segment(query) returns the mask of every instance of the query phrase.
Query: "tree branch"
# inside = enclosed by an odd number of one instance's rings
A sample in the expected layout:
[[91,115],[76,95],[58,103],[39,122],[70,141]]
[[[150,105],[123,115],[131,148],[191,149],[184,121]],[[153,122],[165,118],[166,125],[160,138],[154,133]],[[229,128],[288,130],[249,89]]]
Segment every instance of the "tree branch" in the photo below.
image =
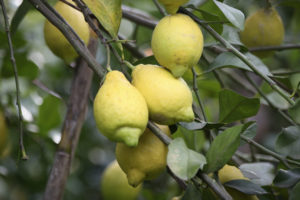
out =
[[286,50],[295,49],[300,49],[300,44],[282,44],[284,45],[273,46],[257,47],[255,47],[249,48],[250,53],[251,52],[268,51],[273,51],[271,50],[278,51]]
[[[84,120],[87,109],[88,97],[92,79],[93,73],[85,61],[81,58],[78,64],[74,77],[71,90],[71,94],[68,107],[67,112],[62,130],[62,137],[55,155],[53,166],[51,171],[49,177],[45,193],[44,194],[44,200],[62,199],[63,194],[65,186],[69,173],[72,160],[74,156],[81,130]],[[95,55],[97,48],[97,40],[91,38],[89,48]]]
[[18,71],[15,58],[14,55],[14,51],[9,27],[10,27],[7,14],[6,11],[5,5],[3,1],[4,0],[0,0],[0,2],[2,9],[3,14],[5,23],[5,29],[8,41],[9,48],[10,52],[10,58],[13,68],[15,81],[16,87],[16,98],[17,98],[16,102],[18,110],[19,126],[19,135],[20,133],[19,139],[19,143],[21,154],[21,159],[23,160],[27,160],[28,158],[27,154],[26,153],[23,141],[24,132],[23,131],[23,117],[20,99],[20,91],[18,75]]

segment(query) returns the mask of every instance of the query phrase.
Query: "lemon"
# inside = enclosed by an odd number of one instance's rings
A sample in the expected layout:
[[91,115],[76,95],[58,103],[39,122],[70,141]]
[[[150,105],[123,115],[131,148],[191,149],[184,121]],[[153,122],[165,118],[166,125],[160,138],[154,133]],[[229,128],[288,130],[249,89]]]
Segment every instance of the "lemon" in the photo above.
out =
[[[221,169],[219,170],[218,174],[220,182],[223,184],[229,181],[239,179],[248,180],[247,178],[243,176],[242,172],[237,168],[234,166],[226,165]],[[229,188],[226,187],[226,189],[233,198],[235,200],[258,200],[258,198],[254,195],[247,195],[243,193],[233,189]]]
[[[119,164],[121,168],[127,175],[128,183],[136,188],[140,184],[145,180],[150,180],[156,178],[166,167],[166,158],[168,150],[167,146],[162,142],[147,128],[141,137],[139,142],[137,146],[132,148],[125,145],[119,142],[116,147],[116,157]],[[159,129],[160,127],[164,133],[170,136],[170,131],[168,126],[159,125]]]
[[151,48],[152,46],[153,53],[156,59],[160,65],[169,69],[175,77],[179,77],[183,75],[187,70],[196,65],[200,58],[202,54],[203,48],[203,36],[201,31],[199,27],[189,16],[182,14],[176,14],[174,15],[167,16],[160,20],[160,21],[155,28],[152,35]]
[[117,161],[116,160],[114,161],[108,165],[103,174],[101,181],[101,195],[102,193],[103,200],[136,200],[138,195],[142,188],[142,185],[139,185],[139,186],[135,188],[129,185],[127,179],[126,175],[122,170],[119,165]]
[[[68,41],[60,31],[47,20],[44,26],[44,35],[45,41],[48,46],[53,53],[64,60],[67,64],[68,63],[72,62],[78,55],[71,44]],[[56,11],[60,14],[73,29],[78,35],[85,44],[87,44],[89,40],[90,34],[89,27],[84,18],[83,14],[75,9],[64,3],[58,0],[54,7]],[[69,3],[74,4],[72,0],[67,0]]]
[[121,72],[117,71],[110,71],[106,76],[104,83],[98,92],[94,101],[94,117],[98,128],[100,132],[113,141],[119,142],[123,142],[129,146],[136,146],[138,142],[139,137],[144,131],[146,127],[148,120],[148,109],[145,100],[138,90],[130,84],[130,83]]
[[144,97],[147,103],[149,111],[150,119],[160,124],[170,125],[180,121],[185,121],[189,122],[194,120],[194,114],[192,108],[192,94],[189,88],[185,82],[182,78],[175,78],[170,72],[163,68],[159,66],[155,65],[145,65],[141,64],[136,66],[132,73],[132,83],[140,92]]
[[[254,13],[246,19],[245,24],[245,28],[240,34],[240,38],[243,43],[248,47],[256,47],[273,46],[282,44],[284,37],[284,27],[281,18],[278,13],[273,7],[268,9],[261,9]],[[261,52],[254,52],[252,53],[262,58],[267,56],[272,55],[273,51],[263,51]]]
[[4,116],[2,112],[0,110],[0,157],[2,157],[5,153],[8,141],[8,136],[6,124]]
[[184,4],[188,2],[190,0],[159,0],[159,1],[163,6],[164,4],[164,6],[169,14],[175,14],[178,10],[179,7]]

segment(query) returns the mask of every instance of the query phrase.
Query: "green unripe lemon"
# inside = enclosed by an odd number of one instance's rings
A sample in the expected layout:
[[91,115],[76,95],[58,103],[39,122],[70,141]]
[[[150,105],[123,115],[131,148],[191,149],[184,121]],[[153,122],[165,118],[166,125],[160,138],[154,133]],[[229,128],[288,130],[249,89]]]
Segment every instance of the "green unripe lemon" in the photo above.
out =
[[[257,11],[247,18],[245,22],[245,26],[244,30],[240,34],[240,38],[243,43],[248,47],[257,47],[274,46],[282,44],[284,37],[284,28],[283,23],[280,16],[277,11],[273,7],[268,9],[262,9]],[[271,51],[258,51],[252,53],[262,58],[272,55],[274,53]]]
[[136,200],[140,191],[141,191],[142,187],[142,185],[139,186],[135,188],[129,185],[127,179],[126,175],[122,170],[119,165],[117,161],[115,159],[115,161],[108,165],[103,174],[101,181],[101,192],[103,199],[104,200]]

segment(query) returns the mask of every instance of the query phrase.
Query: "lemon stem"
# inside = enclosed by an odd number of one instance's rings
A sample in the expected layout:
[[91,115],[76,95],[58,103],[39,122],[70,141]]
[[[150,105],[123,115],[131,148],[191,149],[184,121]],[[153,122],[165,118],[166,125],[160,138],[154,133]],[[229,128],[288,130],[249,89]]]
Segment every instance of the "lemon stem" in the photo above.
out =
[[125,65],[126,63],[126,66],[132,70],[136,69],[134,68],[136,67],[129,62],[125,60],[123,61]]

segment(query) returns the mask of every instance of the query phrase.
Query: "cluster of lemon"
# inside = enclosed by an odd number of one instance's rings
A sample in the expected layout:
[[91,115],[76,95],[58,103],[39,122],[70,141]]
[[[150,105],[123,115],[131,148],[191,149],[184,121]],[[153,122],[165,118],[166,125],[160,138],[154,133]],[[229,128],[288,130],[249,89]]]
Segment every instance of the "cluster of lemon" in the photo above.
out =
[[203,38],[202,33],[198,25],[188,16],[181,14],[172,14],[163,18],[158,24],[154,30],[151,43],[154,55],[157,60],[163,67],[155,65],[148,65],[140,64],[133,69],[131,84],[120,71],[112,71],[107,74],[104,82],[98,92],[94,101],[94,115],[97,126],[101,133],[111,140],[118,142],[116,148],[116,158],[121,168],[127,175],[129,184],[135,187],[141,184],[144,180],[148,180],[152,179],[158,175],[165,169],[166,165],[167,147],[146,127],[149,119],[157,123],[164,133],[170,136],[168,125],[181,121],[189,122],[194,120],[194,114],[192,108],[192,94],[188,86],[181,77],[185,72],[196,64],[200,58],[203,48]]

